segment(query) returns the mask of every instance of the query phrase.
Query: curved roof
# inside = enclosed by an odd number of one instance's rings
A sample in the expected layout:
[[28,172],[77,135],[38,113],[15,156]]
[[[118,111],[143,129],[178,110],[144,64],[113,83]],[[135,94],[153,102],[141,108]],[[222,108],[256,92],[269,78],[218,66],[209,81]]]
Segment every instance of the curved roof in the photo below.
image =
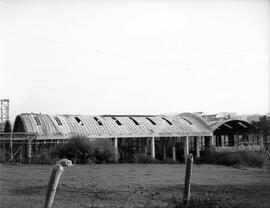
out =
[[179,115],[181,118],[186,120],[192,123],[193,124],[195,124],[198,128],[202,129],[206,129],[211,130],[209,126],[209,123],[206,121],[201,117],[193,113],[190,113],[187,112],[183,113],[179,114]]
[[191,123],[187,120],[178,116],[147,116],[143,115],[137,116],[130,116],[127,115],[123,116],[118,115],[100,116],[76,115],[53,115],[29,113],[23,113],[16,117],[13,131],[16,132],[37,133],[38,137],[57,138],[66,137],[74,135],[85,135],[92,138],[105,137],[138,137],[161,136],[167,137],[174,136],[208,136],[213,134],[205,125],[201,125],[199,121]]
[[224,120],[221,120],[212,122],[210,123],[209,121],[209,125],[211,129],[213,132],[218,131],[226,130],[227,131],[238,131],[242,132],[247,131],[249,130],[252,124],[246,121],[237,119],[228,119]]

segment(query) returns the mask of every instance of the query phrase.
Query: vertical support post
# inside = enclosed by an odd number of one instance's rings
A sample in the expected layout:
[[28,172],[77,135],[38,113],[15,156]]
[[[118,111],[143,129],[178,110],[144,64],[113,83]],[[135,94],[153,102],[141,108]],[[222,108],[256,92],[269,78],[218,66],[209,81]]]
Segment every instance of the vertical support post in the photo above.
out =
[[187,160],[186,167],[185,182],[183,196],[183,203],[186,205],[188,202],[190,198],[190,185],[192,170],[193,160],[193,156],[191,153],[189,156],[188,154]]
[[10,137],[10,156],[9,161],[13,162],[14,158],[13,157],[13,131],[11,128]]
[[196,146],[195,144],[196,148],[196,157],[199,158],[200,156],[200,137],[195,137]]
[[260,135],[259,137],[259,141],[260,149],[263,150],[264,148],[264,140],[263,135]]
[[214,140],[214,136],[212,136],[214,135],[210,136],[209,141],[209,148],[211,152],[213,149]]
[[151,157],[155,159],[155,139],[153,136],[151,139]]
[[27,146],[27,155],[28,163],[31,163],[32,150],[31,141],[32,140],[28,139]]
[[175,145],[173,145],[172,150],[172,157],[173,161],[176,161],[176,152]]
[[64,169],[60,164],[59,164],[55,166],[51,173],[50,179],[48,185],[46,196],[46,197],[43,208],[51,208],[53,204],[54,198],[59,181],[60,178]]
[[187,159],[189,152],[189,137],[187,136],[185,137],[184,138],[184,153],[185,163],[187,163]]
[[222,147],[226,146],[224,145],[225,141],[224,135],[219,136],[221,137],[220,141],[221,139],[221,147]]
[[146,138],[146,140],[145,145],[146,143],[145,148],[145,153],[147,156],[148,152],[148,138]]
[[114,138],[113,141],[114,145],[113,143],[114,147],[114,150],[115,162],[118,162],[118,138]]
[[163,138],[163,160],[167,159],[166,158],[166,153],[167,155],[166,150],[166,145],[165,138]]

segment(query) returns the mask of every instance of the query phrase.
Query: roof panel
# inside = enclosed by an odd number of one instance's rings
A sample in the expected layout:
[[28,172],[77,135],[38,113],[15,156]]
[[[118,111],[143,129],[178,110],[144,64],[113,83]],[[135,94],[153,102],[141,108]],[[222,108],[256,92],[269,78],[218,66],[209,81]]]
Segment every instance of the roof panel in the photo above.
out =
[[[130,119],[130,116],[104,116],[70,115],[56,115],[36,114],[30,113],[28,114],[22,114],[18,115],[25,121],[26,128],[29,133],[36,133],[39,135],[49,136],[60,135],[64,136],[80,134],[88,136],[102,135],[110,137],[122,136],[120,137],[130,136],[139,137],[143,135],[145,136],[158,135],[166,136],[175,135],[197,135],[201,133],[212,135],[208,127],[202,125],[195,119],[192,125],[180,116],[137,116],[134,118],[140,125],[136,125],[133,120]],[[37,125],[34,117],[37,116],[41,123],[41,125]],[[62,125],[59,125],[59,121],[56,121],[55,116],[61,121]],[[99,125],[95,118],[96,117],[103,125]],[[146,118],[150,119],[157,124],[155,125]],[[173,125],[171,125],[165,120],[163,118],[167,119]],[[115,119],[117,119],[121,124],[120,126]]]

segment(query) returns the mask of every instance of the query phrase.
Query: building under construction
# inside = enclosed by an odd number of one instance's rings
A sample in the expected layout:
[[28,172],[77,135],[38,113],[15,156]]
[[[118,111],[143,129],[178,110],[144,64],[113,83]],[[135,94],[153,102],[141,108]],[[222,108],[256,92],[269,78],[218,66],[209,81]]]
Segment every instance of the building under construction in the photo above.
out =
[[26,162],[30,162],[33,157],[38,155],[44,151],[67,142],[71,138],[75,136],[83,136],[93,140],[103,139],[109,142],[114,147],[116,160],[128,160],[138,153],[148,154],[157,159],[162,159],[169,157],[175,160],[184,160],[189,152],[193,153],[196,157],[200,157],[205,151],[222,151],[228,149],[237,150],[252,146],[253,149],[261,149],[261,144],[259,140],[250,141],[248,134],[251,124],[243,120],[227,119],[223,119],[211,122],[200,116],[190,113],[185,113],[170,116],[166,115],[106,115],[98,116],[76,115],[53,115],[29,113],[22,113],[16,117],[12,131],[1,133],[0,138],[0,147],[6,154],[7,161],[11,159],[15,161]]

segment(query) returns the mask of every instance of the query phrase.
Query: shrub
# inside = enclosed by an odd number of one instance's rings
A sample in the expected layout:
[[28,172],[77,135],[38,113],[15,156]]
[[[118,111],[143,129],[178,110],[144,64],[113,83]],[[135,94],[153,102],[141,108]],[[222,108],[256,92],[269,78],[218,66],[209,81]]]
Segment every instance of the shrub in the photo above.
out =
[[42,153],[41,153],[36,162],[40,164],[51,164],[55,163],[55,162],[48,153],[49,152],[44,152]]
[[112,159],[113,155],[111,150],[106,148],[101,148],[97,147],[96,149],[95,147],[94,155],[96,164],[97,163],[106,163],[114,161]]
[[168,208],[249,208],[254,207],[248,204],[245,204],[237,199],[228,197],[223,197],[211,195],[209,196],[207,195],[202,197],[191,198],[189,202],[185,205],[182,201],[182,199],[177,199],[173,198],[170,202],[169,201]]
[[168,157],[159,162],[162,164],[177,164],[180,162],[175,161],[171,158],[168,158]]
[[257,167],[255,166],[262,168],[264,164],[265,159],[265,155],[264,152],[260,151],[262,152],[241,152],[243,160],[246,161],[244,162],[250,166],[255,167]]
[[0,150],[0,163],[2,163],[6,162],[6,156],[5,158],[6,154],[5,156],[5,151],[1,149]]
[[52,158],[57,158],[55,157],[62,158],[66,158],[72,160],[73,163],[85,163],[90,159],[88,158],[93,159],[91,158],[93,155],[94,149],[93,145],[89,142],[89,139],[85,137],[78,136],[70,139],[67,143],[62,146],[59,146],[50,150],[49,153]]
[[138,163],[157,163],[158,161],[150,156],[142,153],[137,153],[139,154],[135,154],[135,162]]
[[260,167],[264,166],[263,165],[264,160],[264,156],[263,152],[252,152],[244,151],[240,151],[238,152],[207,152],[201,159],[202,163],[215,164],[225,165],[229,166],[238,165],[245,165],[255,167],[255,166]]
[[112,160],[113,153],[111,144],[109,144],[107,140],[99,139],[100,140],[89,141],[89,139],[85,137],[80,136],[76,136],[76,137],[71,138],[68,142],[62,146],[59,146],[50,150],[49,153],[52,159],[53,158],[66,158],[72,160],[73,164],[79,163],[86,164],[90,164],[93,162],[100,163],[104,163],[111,162]]

